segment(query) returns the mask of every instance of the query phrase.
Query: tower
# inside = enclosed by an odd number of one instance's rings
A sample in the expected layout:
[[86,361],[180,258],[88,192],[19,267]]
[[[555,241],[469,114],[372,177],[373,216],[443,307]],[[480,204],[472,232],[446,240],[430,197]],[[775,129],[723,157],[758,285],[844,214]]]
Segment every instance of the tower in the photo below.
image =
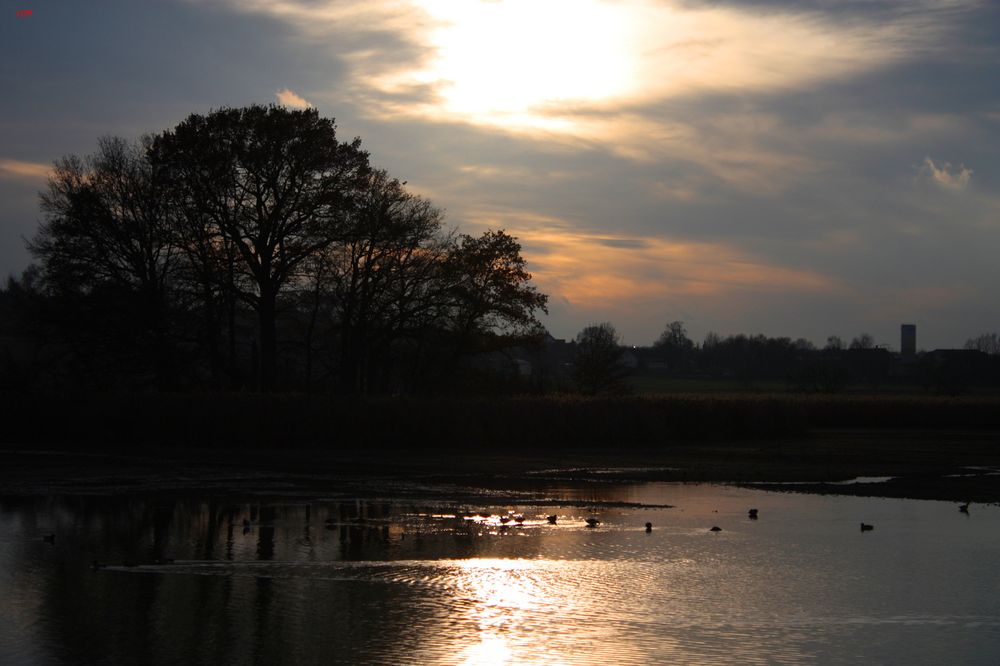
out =
[[905,357],[913,357],[916,352],[916,324],[901,324],[901,354]]

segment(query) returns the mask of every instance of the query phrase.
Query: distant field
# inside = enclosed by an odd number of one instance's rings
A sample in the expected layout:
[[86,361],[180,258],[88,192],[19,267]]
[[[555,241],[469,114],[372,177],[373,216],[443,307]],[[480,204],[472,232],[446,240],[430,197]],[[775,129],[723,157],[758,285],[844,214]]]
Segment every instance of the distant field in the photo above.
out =
[[679,393],[702,393],[783,392],[787,390],[787,385],[783,382],[775,381],[747,383],[738,381],[734,379],[717,379],[673,377],[649,375],[634,375],[626,378],[626,383],[633,392],[638,394]]
[[[676,377],[648,374],[636,374],[626,378],[626,383],[632,392],[638,394],[719,393],[799,393],[804,392],[786,382],[778,380],[766,380],[747,382],[729,378],[704,378]],[[848,384],[836,395],[934,395],[936,391],[917,384],[905,384],[886,383],[877,385],[867,384]],[[963,391],[962,395],[977,396],[1000,396],[1000,387],[972,387]]]

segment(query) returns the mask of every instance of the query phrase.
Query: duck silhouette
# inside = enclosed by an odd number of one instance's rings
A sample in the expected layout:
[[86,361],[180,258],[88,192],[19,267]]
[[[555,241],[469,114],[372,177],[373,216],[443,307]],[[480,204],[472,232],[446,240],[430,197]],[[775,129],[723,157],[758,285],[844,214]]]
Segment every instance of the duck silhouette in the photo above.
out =
[[969,510],[970,502],[966,502],[966,503],[961,505],[958,507],[959,511],[965,514],[969,514]]
[[593,528],[600,524],[600,520],[595,517],[589,517],[585,519],[587,526]]
[[549,524],[553,524],[553,525],[557,523],[557,515],[553,514],[547,516],[547,520]]
[[650,522],[646,522],[645,525],[645,531],[649,534],[652,530],[652,523]]
[[862,522],[860,525],[860,531],[864,532],[867,531],[871,531],[875,528],[874,527],[873,525]]
[[750,519],[754,519],[754,520],[758,518],[758,509],[754,508],[752,508],[748,510],[748,516]]
[[709,531],[714,532],[721,532],[722,530],[721,528],[717,526],[712,526]]

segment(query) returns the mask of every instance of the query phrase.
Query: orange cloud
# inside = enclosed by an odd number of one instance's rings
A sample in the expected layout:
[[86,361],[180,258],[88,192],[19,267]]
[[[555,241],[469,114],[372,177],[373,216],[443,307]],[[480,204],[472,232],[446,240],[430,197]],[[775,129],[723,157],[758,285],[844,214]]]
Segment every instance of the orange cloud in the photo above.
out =
[[311,103],[296,93],[287,88],[285,88],[275,93],[276,96],[280,104],[287,107],[298,108],[308,108],[313,106]]
[[535,279],[542,290],[575,306],[587,309],[618,308],[629,303],[648,302],[682,296],[728,299],[735,294],[770,292],[831,292],[838,288],[830,278],[814,272],[771,264],[754,258],[726,243],[679,241],[662,238],[614,239],[604,235],[582,233],[559,228],[511,229],[510,232],[520,239],[530,260]]
[[49,176],[51,169],[51,165],[47,164],[37,163],[8,159],[4,159],[0,158],[0,178],[39,179],[44,179]]

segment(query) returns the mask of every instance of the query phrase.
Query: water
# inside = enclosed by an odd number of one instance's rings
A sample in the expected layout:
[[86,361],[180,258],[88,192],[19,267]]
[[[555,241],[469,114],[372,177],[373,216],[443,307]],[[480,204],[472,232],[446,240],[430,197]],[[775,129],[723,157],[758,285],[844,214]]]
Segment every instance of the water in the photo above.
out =
[[[1000,507],[974,505],[967,517],[953,503],[773,493],[713,485],[607,483],[539,489],[532,504],[507,504],[484,492],[482,502],[455,506],[439,500],[163,497],[67,497],[0,500],[0,664],[278,664],[282,663],[485,664],[711,664],[1000,663]],[[524,524],[498,522],[511,512],[525,515]],[[591,530],[583,521],[592,514],[602,522]],[[456,510],[492,516],[455,518]],[[759,508],[759,520],[748,519],[748,508]],[[557,525],[547,524],[546,514],[558,514]],[[862,534],[862,520],[876,528]]]

